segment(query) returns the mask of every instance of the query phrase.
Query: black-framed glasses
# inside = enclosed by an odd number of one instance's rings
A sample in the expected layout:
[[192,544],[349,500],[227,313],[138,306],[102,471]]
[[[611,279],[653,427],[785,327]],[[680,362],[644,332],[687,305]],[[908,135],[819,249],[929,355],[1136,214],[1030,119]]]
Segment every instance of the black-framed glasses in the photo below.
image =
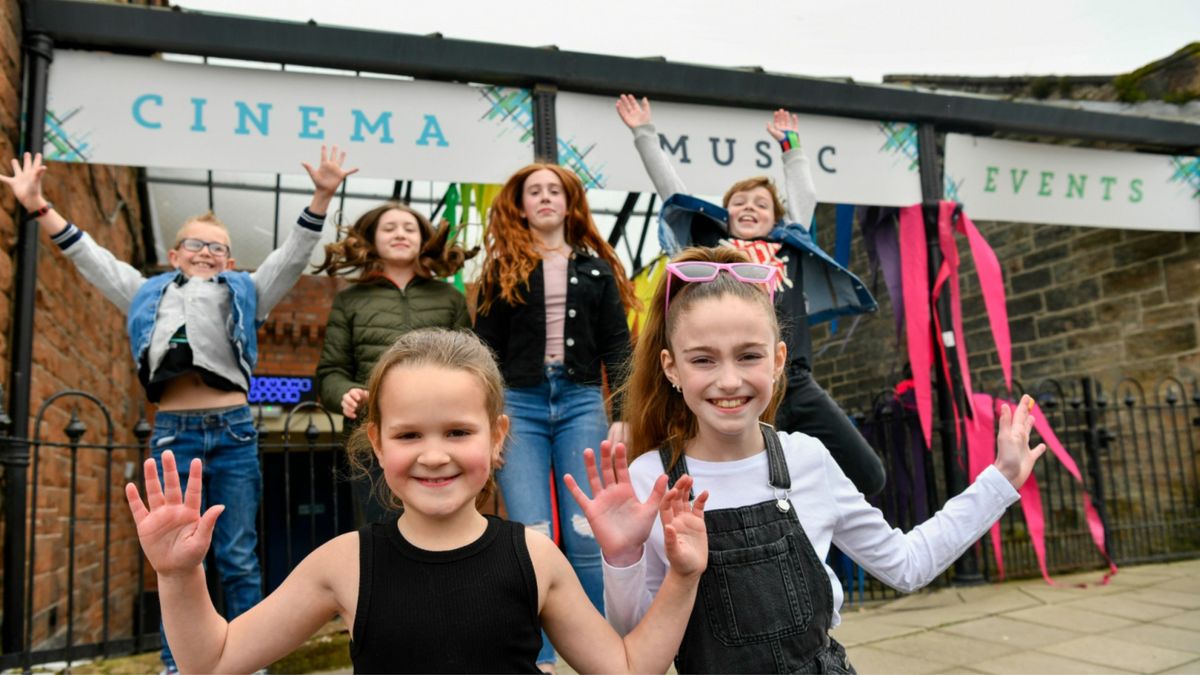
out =
[[230,247],[224,243],[207,241],[195,238],[185,238],[179,242],[178,247],[191,252],[201,252],[206,246],[212,255],[218,257],[224,257],[229,255],[230,251]]

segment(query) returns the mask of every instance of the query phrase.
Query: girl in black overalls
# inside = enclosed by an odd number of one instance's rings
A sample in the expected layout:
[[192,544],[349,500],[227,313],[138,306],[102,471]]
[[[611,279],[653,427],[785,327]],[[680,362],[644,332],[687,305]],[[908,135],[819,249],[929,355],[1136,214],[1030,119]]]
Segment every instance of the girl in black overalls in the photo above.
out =
[[709,492],[705,517],[710,557],[676,662],[679,672],[853,672],[845,652],[828,634],[837,624],[842,589],[823,562],[832,542],[880,580],[907,592],[927,584],[987,530],[1012,502],[1044,446],[1029,450],[1030,400],[1023,399],[1016,412],[1002,409],[996,465],[985,470],[968,490],[948,501],[942,511],[907,534],[892,529],[849,481],[818,440],[802,434],[778,434],[769,424],[778,401],[786,354],[770,299],[772,276],[733,249],[687,249],[668,266],[667,281],[658,288],[635,353],[626,406],[634,462],[626,467],[624,446],[602,445],[599,459],[587,452],[591,500],[570,480],[567,484],[583,507],[604,554],[607,616],[619,633],[629,629],[644,612],[668,567],[660,528],[653,525],[655,506],[668,486],[686,471],[694,480],[695,492]]

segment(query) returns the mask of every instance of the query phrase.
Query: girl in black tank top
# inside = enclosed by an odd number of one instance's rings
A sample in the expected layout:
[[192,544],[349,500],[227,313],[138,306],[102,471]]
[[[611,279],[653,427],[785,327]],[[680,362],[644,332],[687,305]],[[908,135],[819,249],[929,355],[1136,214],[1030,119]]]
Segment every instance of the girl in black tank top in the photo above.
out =
[[708,556],[702,498],[689,505],[690,477],[685,476],[655,504],[668,535],[672,566],[653,605],[637,628],[621,639],[591,605],[565,557],[547,537],[478,511],[478,504],[487,501],[507,429],[501,376],[487,348],[471,333],[420,329],[402,336],[381,358],[370,379],[367,417],[351,446],[358,461],[374,456],[382,470],[389,498],[404,502],[400,517],[339,536],[310,554],[271,596],[229,625],[215,612],[208,597],[202,563],[221,505],[201,513],[201,462],[194,460],[184,496],[172,452],[163,452],[163,484],[153,459],[144,465],[148,509],[131,483],[126,490],[143,549],[157,573],[165,633],[183,672],[253,672],[291,652],[332,617],[341,616],[352,634],[351,655],[356,672],[537,672],[535,661],[543,628],[566,660],[580,672],[666,672],[682,638]]

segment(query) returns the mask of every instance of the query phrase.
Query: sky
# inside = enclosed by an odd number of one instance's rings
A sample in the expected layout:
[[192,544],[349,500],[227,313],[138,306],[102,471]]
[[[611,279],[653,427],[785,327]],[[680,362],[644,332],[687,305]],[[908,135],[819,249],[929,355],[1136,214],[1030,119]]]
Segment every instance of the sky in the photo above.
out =
[[439,33],[451,38],[529,46],[557,45],[559,49],[636,57],[662,56],[672,61],[721,66],[759,66],[773,72],[824,77],[849,77],[860,82],[881,82],[884,74],[997,75],[1110,75],[1131,71],[1200,38],[1200,0],[1008,0],[1004,2],[912,0],[897,2],[866,0],[763,2],[759,0],[571,0],[503,5],[492,0],[383,1],[379,0],[175,0],[186,9],[336,25],[415,34]]

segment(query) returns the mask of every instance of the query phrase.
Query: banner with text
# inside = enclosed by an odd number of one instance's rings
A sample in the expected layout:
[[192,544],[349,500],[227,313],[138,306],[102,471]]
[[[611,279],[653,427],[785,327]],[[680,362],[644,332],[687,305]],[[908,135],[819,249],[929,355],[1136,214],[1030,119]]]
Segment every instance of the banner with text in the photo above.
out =
[[315,162],[322,144],[339,146],[348,152],[348,165],[361,168],[361,176],[497,183],[533,159],[531,97],[528,89],[291,72],[172,62],[157,59],[57,50],[51,70],[44,155],[50,160],[175,168],[194,168],[302,174],[301,161]]
[[948,134],[945,147],[945,198],[961,202],[973,219],[1138,229],[1200,232],[1200,158],[1076,148]]
[[[906,205],[921,201],[917,159],[916,128],[911,124],[804,115],[798,116],[801,145],[810,162],[819,201],[885,205]],[[653,117],[663,147],[689,191],[699,195],[722,195],[731,184],[748,176],[767,175],[781,181],[782,170],[779,145],[765,130],[773,111],[651,101]],[[616,98],[561,92],[556,95],[556,120],[560,163],[575,170],[589,187],[628,191],[654,191],[633,144],[633,136],[615,111]]]

